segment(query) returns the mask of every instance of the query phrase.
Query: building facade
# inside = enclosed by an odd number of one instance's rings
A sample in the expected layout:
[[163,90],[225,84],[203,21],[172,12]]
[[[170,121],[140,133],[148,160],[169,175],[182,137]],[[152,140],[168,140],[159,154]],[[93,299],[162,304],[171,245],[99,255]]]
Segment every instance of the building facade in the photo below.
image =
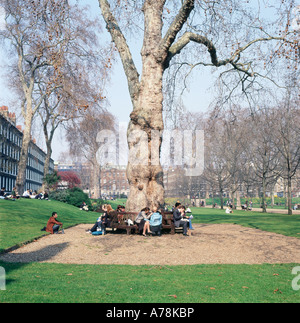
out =
[[[0,107],[0,187],[5,187],[6,191],[11,192],[16,183],[16,179],[18,172],[18,162],[19,164],[23,135],[22,129],[20,126],[16,126],[16,115],[9,112],[7,107]],[[37,146],[35,140],[30,142],[28,154],[28,159],[26,173],[26,181],[25,188],[38,191],[43,186],[44,166],[46,155],[44,151]],[[49,173],[53,172],[54,168],[54,161],[51,159]],[[18,192],[21,194],[24,192]]]
[[130,189],[130,188],[126,173],[126,167],[120,166],[112,166],[110,167],[102,168],[101,171],[101,193],[102,197],[128,197]]
[[[126,174],[126,167],[120,166],[108,166],[99,168],[99,172],[96,172],[99,178],[95,178],[95,172],[93,172],[93,168],[90,164],[86,163],[59,163],[55,165],[55,168],[59,173],[68,171],[76,173],[79,177],[81,181],[80,187],[92,198],[96,199],[100,198],[123,197],[127,197],[130,189],[128,181]],[[60,188],[66,188],[65,186]]]

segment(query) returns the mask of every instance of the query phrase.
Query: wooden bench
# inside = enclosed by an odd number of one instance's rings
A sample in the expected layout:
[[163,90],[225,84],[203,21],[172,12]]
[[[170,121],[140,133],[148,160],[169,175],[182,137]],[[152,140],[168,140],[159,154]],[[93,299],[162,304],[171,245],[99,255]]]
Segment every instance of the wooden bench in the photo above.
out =
[[[131,233],[135,234],[139,233],[139,228],[135,221],[136,218],[139,213],[140,212],[119,212],[115,211],[110,213],[109,218],[109,222],[107,228],[111,228],[113,231],[116,230],[126,230],[128,235],[133,234]],[[162,230],[169,230],[172,235],[179,231],[183,231],[183,227],[176,228],[174,223],[173,220],[173,216],[172,212],[162,212]],[[127,220],[131,220],[134,224],[129,226]],[[103,213],[103,211],[99,210],[96,212]]]
[[[126,230],[128,235],[132,233],[138,233],[138,226],[135,222],[135,217],[136,219],[137,214],[130,212],[120,213],[115,211],[110,214],[111,217],[112,215],[110,226],[113,229]],[[131,220],[134,224],[129,226],[127,220]]]
[[173,236],[176,232],[183,232],[183,227],[176,227],[173,220],[173,213],[171,212],[163,212],[163,216],[162,227],[164,229],[170,230],[170,232]]

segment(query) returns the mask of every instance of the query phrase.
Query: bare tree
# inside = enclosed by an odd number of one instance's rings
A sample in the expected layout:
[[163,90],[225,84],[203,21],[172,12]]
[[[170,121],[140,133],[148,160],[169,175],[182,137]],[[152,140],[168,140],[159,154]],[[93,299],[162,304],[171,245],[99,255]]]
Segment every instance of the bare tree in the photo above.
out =
[[[18,174],[16,182],[19,192],[23,191],[26,178],[26,170],[28,155],[28,149],[31,138],[31,131],[33,118],[46,98],[56,91],[64,86],[64,76],[63,69],[66,65],[71,66],[73,62],[71,56],[80,55],[83,62],[89,52],[91,44],[97,44],[96,34],[92,32],[93,25],[90,19],[86,19],[85,10],[79,11],[76,5],[72,6],[67,1],[47,0],[38,1],[34,0],[29,2],[18,0],[1,0],[0,4],[5,8],[6,18],[6,29],[0,32],[0,37],[11,47],[11,67],[10,72],[13,77],[14,87],[19,89],[22,114],[25,124],[22,148],[18,170]],[[44,87],[38,86],[42,78],[44,83]]]
[[228,149],[228,144],[224,136],[225,132],[224,126],[225,122],[221,118],[219,119],[210,120],[209,125],[206,129],[206,138],[205,167],[204,176],[206,180],[210,185],[213,191],[215,190],[218,192],[221,199],[221,208],[223,208],[223,195],[228,186],[230,175],[228,171],[227,162],[226,158]]
[[275,115],[277,127],[276,135],[272,136],[276,146],[282,159],[282,169],[281,176],[287,183],[288,214],[292,216],[292,181],[295,177],[300,165],[300,121],[299,100],[297,96],[289,92],[285,100],[280,104],[276,110]]
[[[191,47],[192,51],[193,65],[198,64],[221,68],[229,66],[228,74],[235,70],[244,83],[255,78],[260,74],[254,70],[259,68],[258,64],[254,64],[253,49],[259,50],[260,46],[270,41],[283,41],[289,44],[292,37],[289,27],[280,34],[271,35],[271,24],[265,26],[258,15],[254,15],[246,3],[232,0],[224,1],[207,1],[185,0],[180,3],[166,0],[141,0],[137,1],[123,0],[115,1],[99,0],[99,4],[108,29],[120,55],[128,82],[129,90],[133,106],[133,110],[128,130],[128,136],[132,139],[134,133],[146,133],[148,138],[148,145],[141,146],[141,136],[129,141],[129,150],[146,150],[147,165],[137,165],[129,159],[127,174],[130,185],[130,195],[126,206],[128,210],[137,210],[148,205],[152,207],[164,203],[163,171],[161,166],[151,163],[152,157],[158,155],[161,147],[161,139],[154,150],[151,134],[153,129],[162,132],[164,128],[162,112],[163,108],[163,75],[172,62],[180,64],[174,59]],[[142,74],[140,75],[134,62],[132,54],[125,36],[129,24],[130,14],[135,14],[133,26],[138,29],[143,18],[144,24],[142,30],[143,46],[141,51],[142,65]],[[280,3],[278,7],[280,12],[294,9]],[[285,20],[280,16],[280,23]],[[293,46],[297,45],[291,41]]]
[[101,197],[101,188],[100,184],[101,176],[101,155],[106,153],[106,151],[102,150],[102,143],[97,140],[98,133],[103,130],[107,130],[115,132],[115,117],[107,111],[99,111],[91,107],[86,111],[81,119],[73,120],[67,128],[67,138],[69,145],[70,154],[74,159],[74,157],[85,160],[91,165],[90,188],[94,195],[95,199]]
[[[35,1],[28,3],[17,1],[2,1],[1,4],[4,8],[6,13],[6,29],[1,34],[2,39],[8,40],[14,50],[14,55],[17,54],[16,73],[22,92],[22,113],[25,123],[22,147],[19,163],[16,184],[19,192],[23,191],[26,178],[25,172],[27,164],[29,143],[31,139],[31,129],[33,118],[38,109],[42,103],[43,97],[34,97],[36,76],[39,70],[56,65],[58,60],[60,47],[59,37],[53,37],[53,31],[58,29],[53,25],[54,17],[57,17],[58,22],[65,18],[60,5],[50,1],[39,3]],[[50,86],[50,92],[54,88]]]
[[272,109],[266,108],[262,108],[256,115],[255,118],[249,120],[251,127],[248,132],[251,139],[251,146],[248,148],[251,152],[251,163],[255,172],[255,176],[259,185],[262,189],[262,203],[263,213],[267,212],[266,207],[266,195],[267,189],[270,185],[274,185],[276,183],[280,169],[280,158],[278,149],[274,143],[273,137],[276,132],[276,121]]
[[224,205],[224,200],[223,196],[227,192],[234,203],[234,197],[237,193],[238,202],[239,204],[239,197],[238,193],[240,189],[244,163],[243,154],[246,148],[244,130],[245,116],[247,112],[239,107],[233,107],[230,114],[223,111],[216,117],[212,111],[208,120],[208,127],[206,131],[206,164],[204,176],[211,186],[216,187],[219,193],[221,202],[221,209]]
[[[52,143],[54,135],[58,127],[71,120],[82,117],[90,107],[101,110],[105,103],[106,103],[105,98],[99,88],[95,89],[91,81],[83,69],[79,66],[74,70],[70,70],[68,66],[64,72],[64,81],[62,86],[44,97],[41,107],[38,112],[41,120],[46,144],[47,152],[44,170],[44,177],[49,173],[49,164],[52,153]],[[41,95],[46,92],[45,85],[41,80],[38,85],[41,93]],[[105,70],[100,73],[96,76],[99,78],[107,79],[106,72]],[[91,60],[90,67],[100,72],[99,67],[96,68]],[[80,65],[80,60],[77,64]]]

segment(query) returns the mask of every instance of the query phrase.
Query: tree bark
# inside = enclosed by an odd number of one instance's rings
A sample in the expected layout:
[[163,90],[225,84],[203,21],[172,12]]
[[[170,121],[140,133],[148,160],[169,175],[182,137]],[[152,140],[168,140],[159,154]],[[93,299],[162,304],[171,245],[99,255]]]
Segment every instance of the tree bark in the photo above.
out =
[[288,198],[287,196],[288,202],[288,215],[293,215],[292,202],[292,177],[290,173],[290,170],[288,170],[288,180],[287,178],[288,186]]
[[[50,162],[52,154],[52,140],[50,141],[46,141],[47,150],[44,165],[44,178],[49,174]],[[48,191],[49,189],[49,187],[47,183],[43,182],[42,189],[42,191]]]
[[177,16],[163,39],[162,34],[163,23],[162,16],[166,0],[145,0],[143,5],[144,21],[144,42],[142,52],[143,71],[141,79],[132,58],[129,47],[107,0],[99,0],[99,4],[108,29],[119,52],[128,82],[129,91],[133,106],[128,129],[129,155],[129,162],[127,168],[127,175],[130,187],[130,194],[125,208],[129,211],[137,211],[147,206],[151,208],[164,204],[163,171],[159,159],[162,140],[162,132],[164,128],[162,115],[163,105],[162,81],[164,72],[168,65],[169,50],[194,7],[194,0],[185,0]]
[[91,162],[91,172],[90,191],[91,195],[90,193],[92,199],[97,199],[101,198],[101,183],[100,185],[101,177],[101,171],[100,166],[98,163],[96,156],[95,156]]
[[25,123],[25,127],[23,135],[21,152],[20,155],[20,159],[18,165],[18,172],[16,180],[16,184],[17,190],[22,195],[25,189],[26,179],[26,171],[28,159],[28,152],[31,139],[31,128],[33,115],[28,110],[27,113]]
[[223,187],[220,183],[220,180],[219,182],[219,186],[220,202],[220,207],[223,211],[224,207],[224,196],[223,198],[224,191]]
[[[160,1],[152,2],[146,1],[144,6],[145,22],[145,37],[142,51],[143,71],[140,83],[138,100],[134,102],[134,109],[130,116],[130,121],[128,129],[129,155],[129,160],[127,168],[127,177],[129,181],[130,188],[130,192],[126,207],[127,211],[137,211],[145,207],[153,208],[164,204],[163,170],[160,164],[159,158],[162,141],[162,132],[164,128],[162,111],[163,109],[163,84],[162,84],[164,69],[162,57],[157,53],[157,44],[161,41],[162,23],[162,5]],[[135,152],[139,152],[141,158],[136,163]],[[154,138],[155,133],[160,135]]]
[[262,186],[263,190],[262,195],[262,211],[263,213],[267,213],[266,198],[266,179],[265,174],[262,179]]

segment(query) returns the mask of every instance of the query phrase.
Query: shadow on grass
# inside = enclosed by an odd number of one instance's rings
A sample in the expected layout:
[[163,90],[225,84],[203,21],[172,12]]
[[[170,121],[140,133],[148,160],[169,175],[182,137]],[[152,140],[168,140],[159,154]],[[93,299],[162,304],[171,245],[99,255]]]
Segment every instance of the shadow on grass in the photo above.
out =
[[43,262],[51,260],[52,258],[56,256],[68,247],[69,243],[62,243],[60,244],[53,245],[46,247],[42,248],[39,250],[31,252],[14,254],[12,253],[8,254],[8,253],[0,256],[0,267],[3,267],[5,271],[7,279],[6,280],[6,286],[12,283],[16,280],[8,278],[13,271],[17,271],[27,266],[31,263],[39,262]]

